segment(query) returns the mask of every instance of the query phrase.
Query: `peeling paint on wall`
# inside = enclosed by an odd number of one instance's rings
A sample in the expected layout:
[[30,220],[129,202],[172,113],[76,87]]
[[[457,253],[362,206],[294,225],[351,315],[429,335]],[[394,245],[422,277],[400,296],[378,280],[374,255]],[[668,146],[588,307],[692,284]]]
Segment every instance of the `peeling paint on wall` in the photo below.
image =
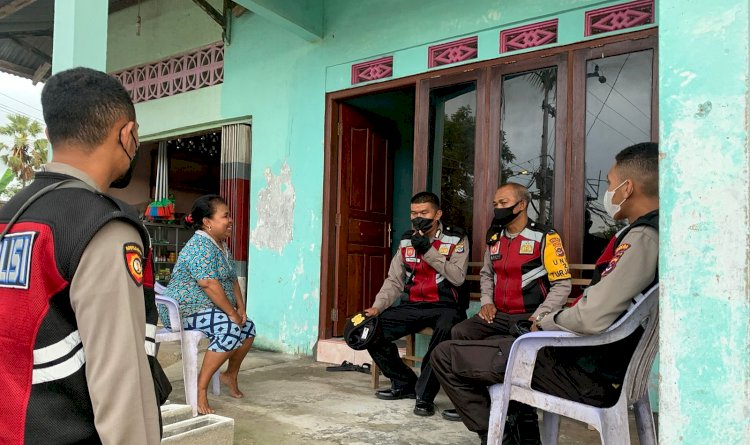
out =
[[267,185],[259,191],[256,208],[258,216],[257,225],[250,231],[250,243],[258,249],[268,249],[281,253],[284,247],[292,240],[293,214],[295,199],[295,191],[291,181],[291,171],[288,164],[284,163],[281,167],[279,175],[275,177],[269,167],[265,169],[264,174]]

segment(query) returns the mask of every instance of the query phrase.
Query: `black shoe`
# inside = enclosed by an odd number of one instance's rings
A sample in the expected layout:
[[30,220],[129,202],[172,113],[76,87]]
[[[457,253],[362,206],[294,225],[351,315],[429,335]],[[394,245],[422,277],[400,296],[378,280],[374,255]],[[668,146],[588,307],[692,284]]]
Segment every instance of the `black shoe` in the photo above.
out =
[[410,398],[412,399],[416,398],[416,394],[414,388],[406,388],[398,389],[391,388],[383,390],[379,390],[374,394],[378,399],[385,400],[398,400],[406,398]]
[[434,403],[420,400],[417,400],[415,407],[413,411],[415,415],[421,416],[425,416],[425,417],[434,415],[435,409]]
[[484,433],[476,433],[479,435],[480,441],[480,445],[487,445],[488,439],[488,433],[486,432],[482,432]]
[[[508,444],[523,445],[541,445],[540,433],[536,409],[525,405],[520,405],[514,410],[516,411],[513,415],[509,415],[505,430],[510,435]],[[505,444],[505,434],[502,442]]]
[[460,416],[455,409],[446,409],[441,412],[441,416],[446,420],[453,421],[461,421],[461,417]]

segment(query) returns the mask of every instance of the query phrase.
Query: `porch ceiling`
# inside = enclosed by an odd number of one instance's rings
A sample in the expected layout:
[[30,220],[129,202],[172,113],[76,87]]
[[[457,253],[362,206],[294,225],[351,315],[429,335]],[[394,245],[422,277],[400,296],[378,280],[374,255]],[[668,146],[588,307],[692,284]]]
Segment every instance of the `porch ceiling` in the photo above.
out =
[[310,42],[316,42],[321,40],[323,36],[323,0],[233,0],[237,4],[270,21],[284,28]]
[[[54,0],[0,0],[0,71],[30,79],[35,83],[47,79],[50,75],[52,60],[54,8]],[[109,0],[109,14],[136,4],[138,0]]]

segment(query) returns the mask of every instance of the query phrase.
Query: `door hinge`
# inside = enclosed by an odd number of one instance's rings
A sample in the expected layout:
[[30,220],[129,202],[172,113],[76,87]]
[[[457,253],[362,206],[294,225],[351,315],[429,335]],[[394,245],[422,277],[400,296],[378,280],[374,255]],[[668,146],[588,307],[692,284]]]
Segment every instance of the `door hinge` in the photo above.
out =
[[331,321],[336,322],[338,321],[338,312],[337,308],[332,308],[331,311]]
[[337,124],[337,131],[339,136],[341,136],[343,131],[343,126],[341,121],[340,120]]
[[339,213],[337,213],[335,219],[335,224],[337,227],[341,225],[341,214]]

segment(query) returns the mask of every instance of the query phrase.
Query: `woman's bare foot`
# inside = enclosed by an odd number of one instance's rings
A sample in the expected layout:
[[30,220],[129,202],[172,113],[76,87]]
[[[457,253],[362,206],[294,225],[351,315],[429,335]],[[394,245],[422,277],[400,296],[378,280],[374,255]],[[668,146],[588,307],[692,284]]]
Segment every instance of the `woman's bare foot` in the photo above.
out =
[[209,406],[208,402],[207,393],[207,389],[198,389],[197,402],[197,407],[198,413],[202,415],[209,414],[213,414],[215,411]]
[[236,374],[232,375],[222,372],[220,375],[220,381],[224,384],[229,387],[230,391],[230,395],[235,398],[241,398],[245,395],[239,390],[237,376]]

